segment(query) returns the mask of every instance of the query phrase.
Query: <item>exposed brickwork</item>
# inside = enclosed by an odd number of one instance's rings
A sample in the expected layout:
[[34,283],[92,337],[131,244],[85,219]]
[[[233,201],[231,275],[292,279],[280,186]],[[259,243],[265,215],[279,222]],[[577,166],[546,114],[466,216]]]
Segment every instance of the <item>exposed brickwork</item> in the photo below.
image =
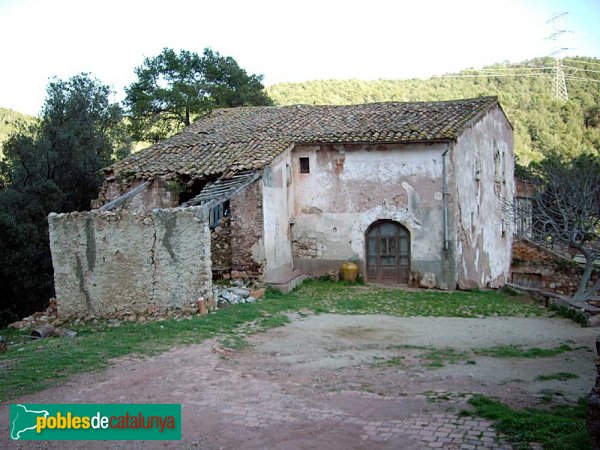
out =
[[298,258],[316,258],[321,256],[322,252],[319,250],[317,241],[316,239],[304,238],[301,237],[297,240],[292,241],[292,245],[293,257]]
[[231,230],[231,223],[230,216],[221,218],[219,224],[211,232],[211,251],[212,267],[213,271],[217,270],[227,274],[231,271],[232,261]]
[[[515,239],[513,243],[513,258],[511,271],[512,275],[512,281],[518,284],[523,284],[523,280],[529,279],[535,282],[536,286],[531,286],[542,290],[555,292],[559,294],[571,296],[577,291],[583,270],[582,268],[571,264],[568,260],[564,260],[536,245],[530,242],[520,239]],[[590,285],[600,275],[597,271],[591,276]]]
[[259,180],[230,199],[231,221],[231,254],[232,278],[262,278],[264,265],[264,254],[263,239],[264,221],[262,199],[262,184]]

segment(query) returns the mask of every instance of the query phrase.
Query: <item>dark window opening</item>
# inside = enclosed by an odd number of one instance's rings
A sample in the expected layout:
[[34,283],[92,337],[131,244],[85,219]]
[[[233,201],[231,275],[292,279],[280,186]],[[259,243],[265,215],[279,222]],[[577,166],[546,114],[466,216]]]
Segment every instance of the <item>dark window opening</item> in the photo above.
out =
[[310,173],[310,165],[309,158],[307,157],[301,157],[299,158],[300,164],[300,173]]
[[186,187],[183,189],[178,189],[178,199],[179,205],[192,199],[198,195],[206,185],[208,181],[207,179],[195,179],[186,181],[182,178],[179,185]]
[[228,200],[212,208],[209,215],[209,227],[212,229],[218,226],[221,219],[230,215],[230,201]]

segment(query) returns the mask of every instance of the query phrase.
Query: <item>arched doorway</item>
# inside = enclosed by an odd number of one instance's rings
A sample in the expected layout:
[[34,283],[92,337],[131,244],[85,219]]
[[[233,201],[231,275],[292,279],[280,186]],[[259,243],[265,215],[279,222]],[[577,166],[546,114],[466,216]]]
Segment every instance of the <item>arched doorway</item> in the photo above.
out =
[[408,283],[410,268],[410,235],[408,230],[403,226],[396,222],[389,220],[380,220],[372,224],[368,229],[365,235],[366,239],[366,269],[368,281],[377,281],[403,284]]

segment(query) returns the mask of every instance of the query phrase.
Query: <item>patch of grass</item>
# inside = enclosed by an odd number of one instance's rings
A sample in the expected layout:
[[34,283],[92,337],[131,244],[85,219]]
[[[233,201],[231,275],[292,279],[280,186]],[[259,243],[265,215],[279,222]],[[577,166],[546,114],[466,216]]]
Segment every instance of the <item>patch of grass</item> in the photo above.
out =
[[579,378],[579,375],[569,372],[561,372],[557,373],[544,375],[540,375],[534,380],[539,381],[549,381],[553,380],[564,381],[571,379],[575,379]]
[[[123,322],[119,327],[109,328],[105,322],[70,327],[79,334],[74,338],[51,338],[33,341],[13,329],[0,331],[12,344],[0,357],[0,401],[47,388],[74,374],[108,367],[112,359],[128,355],[151,355],[163,352],[174,346],[199,343],[206,339],[263,331],[290,322],[285,313],[303,311],[308,313],[383,314],[396,316],[473,317],[502,316],[537,316],[545,313],[537,303],[523,301],[495,291],[450,292],[428,291],[411,292],[403,290],[307,280],[304,284],[287,295],[268,289],[263,300],[252,304],[235,305],[204,317],[196,316],[189,320],[136,323]],[[231,345],[242,345],[241,340],[233,338]]]
[[543,410],[530,408],[522,410],[515,410],[500,402],[483,396],[476,396],[468,401],[475,409],[474,413],[462,412],[462,415],[476,415],[494,421],[494,425],[497,430],[507,436],[510,441],[514,442],[519,449],[529,449],[529,442],[538,442],[542,444],[544,449],[553,450],[579,449],[583,450],[592,448],[585,424],[587,401],[583,399],[576,404],[555,406],[548,410]]
[[247,347],[248,343],[244,337],[239,335],[232,335],[230,336],[225,336],[219,340],[222,346],[228,349],[235,350],[241,350]]
[[443,349],[434,349],[421,356],[427,361],[426,366],[432,368],[439,368],[444,367],[445,364],[453,364],[461,360],[466,359],[467,355],[466,353],[458,351],[452,348],[447,348]]
[[380,362],[376,363],[375,366],[399,367],[404,367],[404,360],[403,362],[404,357],[399,356],[401,357],[392,357]]
[[551,304],[548,309],[554,312],[557,316],[570,319],[578,323],[583,327],[589,327],[589,321],[587,317],[582,313],[572,308],[567,307],[560,305],[555,304]]
[[568,351],[572,351],[574,349],[565,343],[555,348],[545,349],[535,347],[526,349],[521,346],[514,345],[508,346],[502,346],[487,348],[475,349],[474,354],[481,356],[487,356],[501,358],[530,358],[551,357]]

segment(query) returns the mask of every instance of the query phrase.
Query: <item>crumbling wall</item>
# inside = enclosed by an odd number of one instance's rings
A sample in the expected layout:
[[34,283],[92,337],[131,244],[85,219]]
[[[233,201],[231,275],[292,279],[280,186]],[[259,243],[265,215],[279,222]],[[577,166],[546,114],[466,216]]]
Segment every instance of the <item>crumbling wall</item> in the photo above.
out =
[[[148,187],[136,195],[129,199],[122,205],[122,209],[139,212],[144,212],[149,211],[155,208],[169,208],[176,207],[179,202],[178,185],[172,181],[167,181],[163,179],[155,179]],[[140,179],[122,179],[108,178],[102,185],[100,189],[98,198],[92,201],[91,208],[98,208],[111,201],[125,194],[145,181]]]
[[258,180],[230,199],[231,222],[232,270],[231,274],[232,278],[254,278],[262,280],[265,261],[265,256],[263,234],[264,221],[263,216],[262,191],[262,180]]
[[208,214],[201,208],[175,208],[142,213],[128,211],[112,212],[100,212],[96,211],[49,215],[49,231],[59,316],[85,315],[106,316],[119,311],[129,311],[133,313],[144,313],[148,308],[159,309],[184,308],[196,302],[199,297],[208,294],[211,289],[210,233],[208,225]]
[[212,269],[223,273],[229,274],[231,270],[232,258],[231,235],[231,223],[229,215],[220,219],[219,223],[211,232],[211,249]]
[[[577,291],[584,269],[574,262],[557,256],[528,240],[516,238],[513,242],[513,256],[511,270],[511,282],[519,285],[557,293],[562,295],[571,296]],[[589,283],[590,287],[600,275],[600,271],[596,270],[592,274]]]

